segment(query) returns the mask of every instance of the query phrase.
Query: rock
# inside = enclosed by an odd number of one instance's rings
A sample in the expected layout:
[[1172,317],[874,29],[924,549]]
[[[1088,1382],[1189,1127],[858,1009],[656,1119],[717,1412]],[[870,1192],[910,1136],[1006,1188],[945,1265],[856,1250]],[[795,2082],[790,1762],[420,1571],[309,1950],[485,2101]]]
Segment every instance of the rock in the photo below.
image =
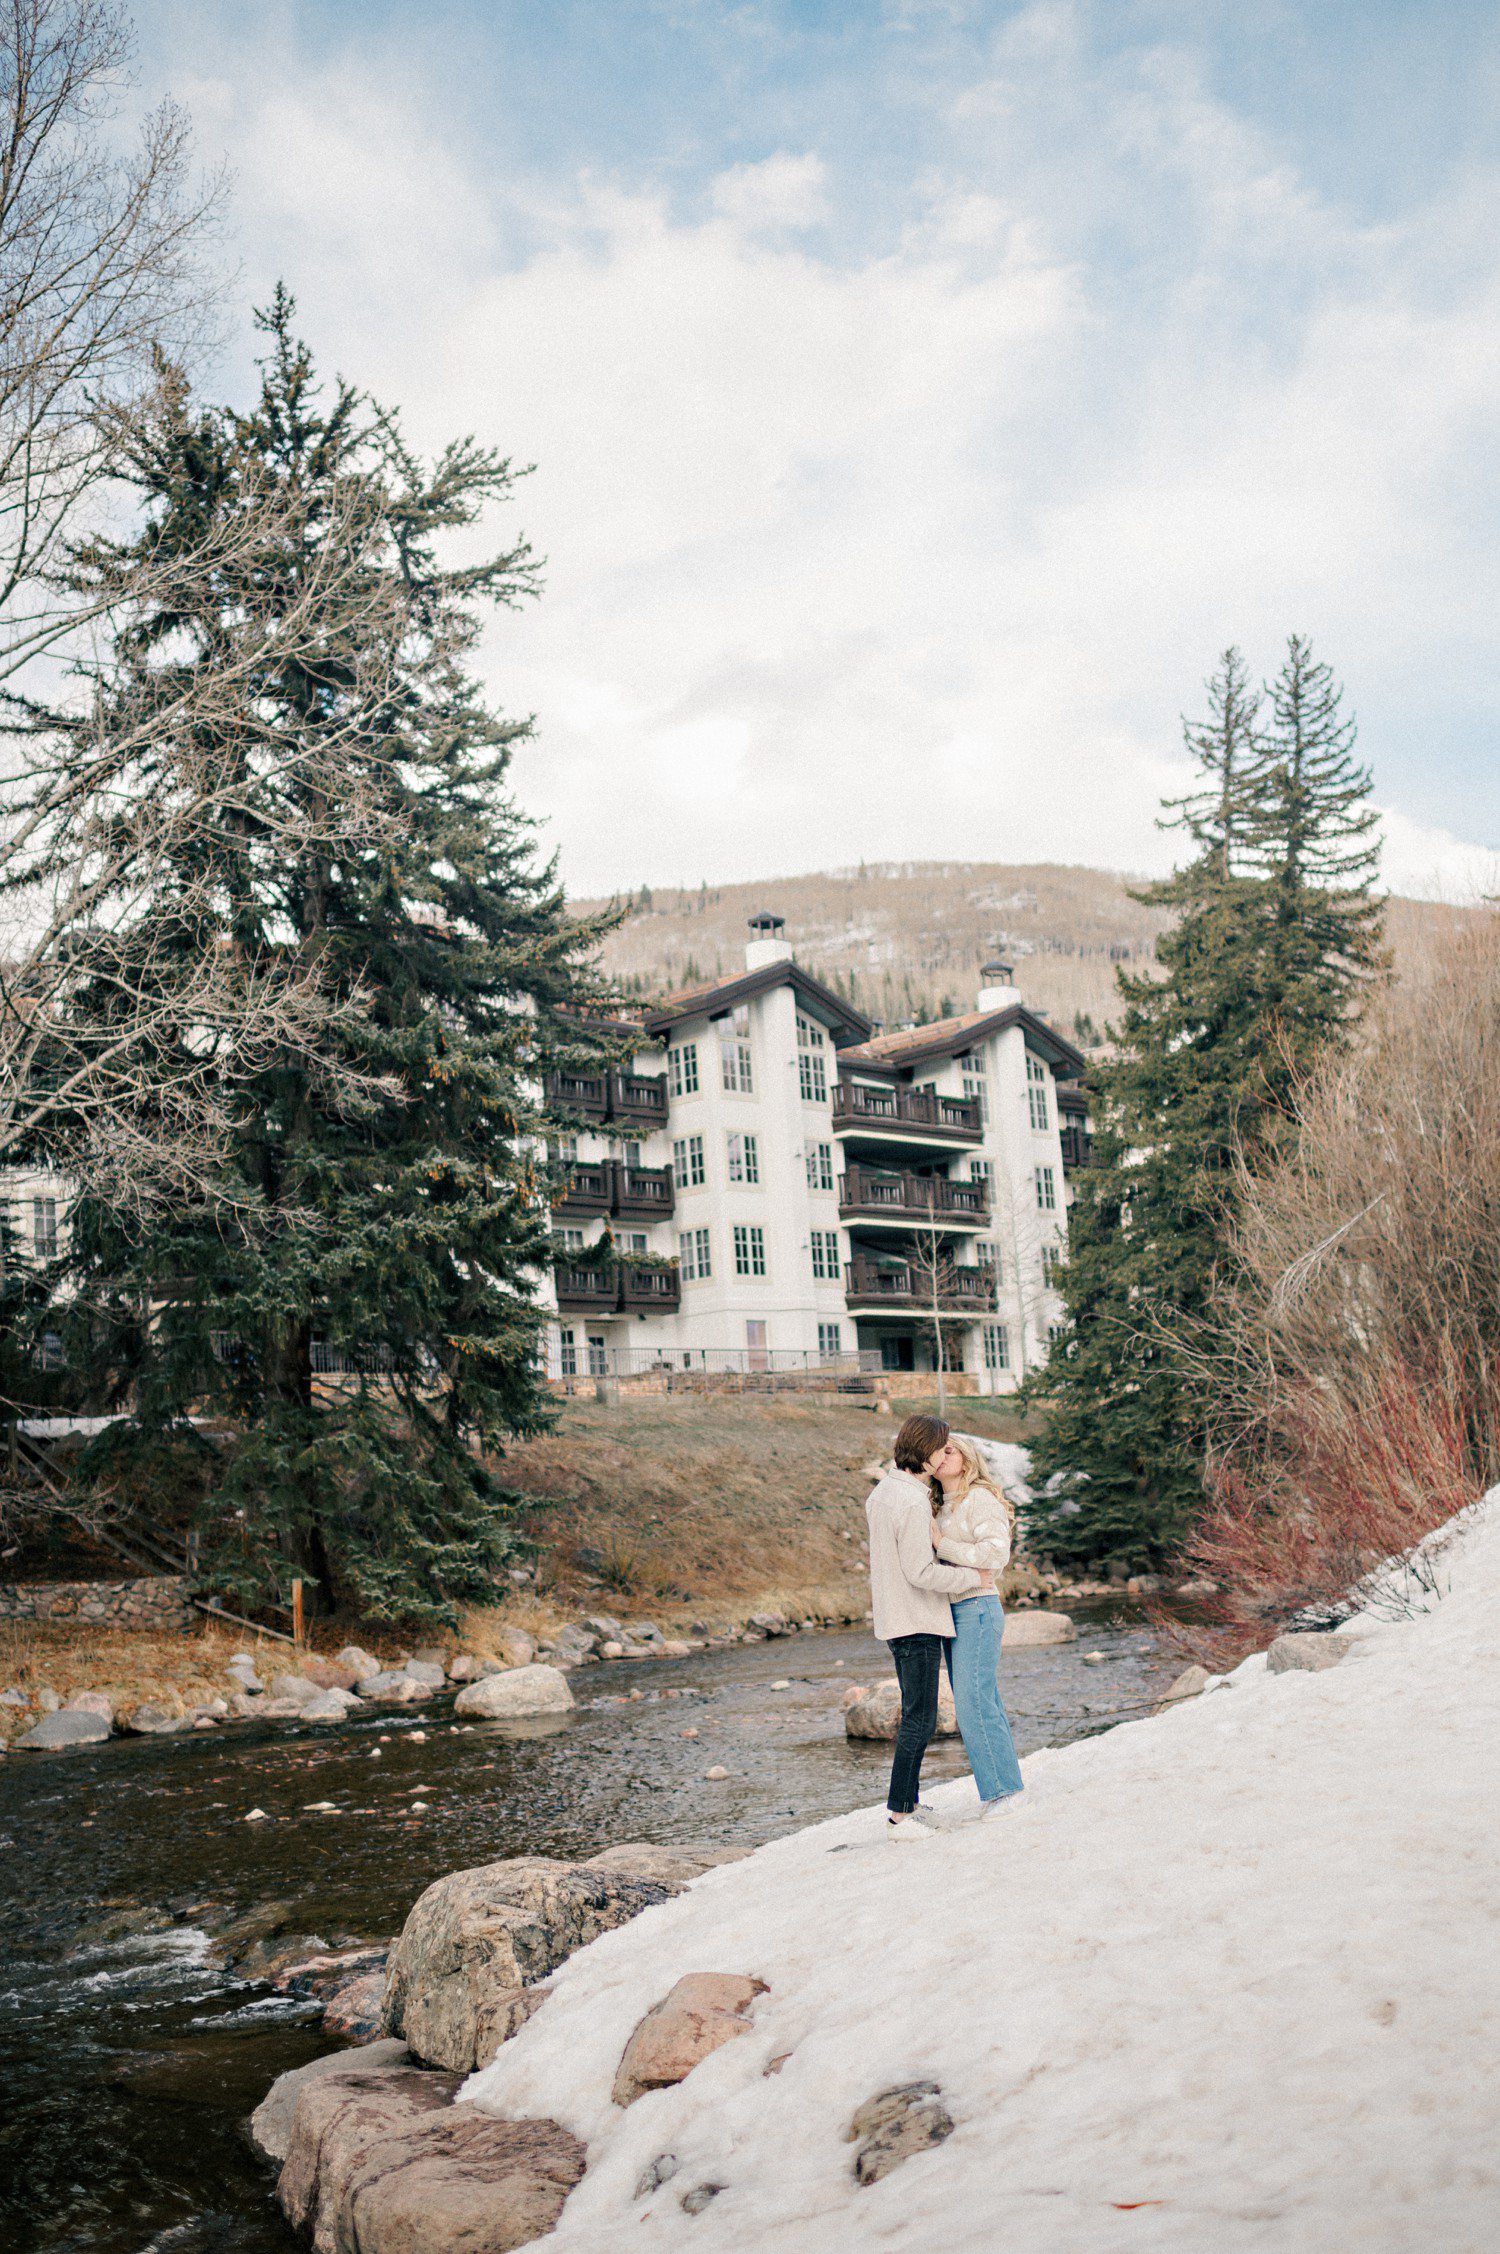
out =
[[857,2183],[866,2186],[879,2182],[905,2160],[944,2141],[953,2132],[954,2121],[942,2102],[937,2083],[916,2082],[883,2091],[856,2110],[845,2140],[859,2143],[853,2169]]
[[112,1724],[114,1711],[112,1703],[106,1693],[92,1691],[82,1691],[69,1698],[61,1711],[94,1714]]
[[232,1694],[229,1702],[229,1713],[232,1718],[242,1719],[249,1718],[259,1713],[266,1702],[263,1696],[242,1690]]
[[420,1647],[412,1654],[412,1661],[424,1665],[435,1665],[442,1669],[446,1669],[449,1653],[444,1647],[433,1645]]
[[722,1861],[739,1859],[733,1850],[726,1856],[640,1842],[616,1845],[589,1859],[582,1868],[602,1870],[679,1890]]
[[580,1664],[594,1657],[597,1651],[600,1639],[593,1633],[580,1625],[569,1623],[552,1640],[552,1649],[557,1658],[567,1663]]
[[300,1709],[301,1719],[314,1722],[341,1722],[362,1701],[351,1692],[331,1687],[305,1703]]
[[608,1640],[600,1645],[599,1655],[602,1660],[611,1661],[619,1659],[624,1656],[624,1646],[622,1642],[615,1640]]
[[570,1711],[575,1702],[564,1675],[558,1668],[544,1664],[532,1664],[503,1672],[466,1685],[459,1693],[455,1703],[455,1713],[461,1716],[497,1719]]
[[1130,1595],[1147,1596],[1159,1594],[1163,1586],[1162,1577],[1152,1574],[1131,1576],[1126,1583],[1126,1593]]
[[424,1702],[433,1696],[433,1688],[400,1670],[388,1670],[361,1678],[357,1686],[359,1697],[377,1705],[398,1706]]
[[519,1628],[504,1628],[497,1634],[496,1641],[502,1664],[506,1667],[518,1667],[532,1664],[537,1656],[537,1644],[534,1637]]
[[1218,1594],[1219,1584],[1210,1579],[1190,1579],[1178,1585],[1174,1594],[1180,1599],[1187,1601],[1201,1601]]
[[382,1671],[382,1664],[379,1659],[361,1647],[352,1644],[341,1649],[335,1656],[335,1664],[346,1668],[353,1674],[356,1688],[362,1679],[378,1674]]
[[695,2215],[701,2212],[727,2187],[721,2183],[705,2182],[684,2193],[679,2203],[683,2211],[689,2215]]
[[332,2072],[352,2076],[406,2064],[410,2055],[404,2043],[383,2038],[352,2050],[334,2050],[278,2077],[248,2121],[246,2133],[254,2151],[264,2161],[279,2168],[286,2158],[296,2102],[308,2084]]
[[613,2102],[625,2108],[648,2091],[678,2084],[704,2059],[727,2042],[752,2032],[747,2014],[756,1996],[767,1991],[767,1984],[752,1976],[715,1973],[686,1974],[638,2023],[625,2048],[613,2083]]
[[480,1679],[487,1675],[500,1671],[501,1663],[497,1660],[473,1654],[458,1653],[450,1663],[447,1670],[448,1680],[461,1684]]
[[641,1644],[658,1645],[662,1639],[662,1632],[656,1624],[649,1620],[637,1620],[625,1623],[624,1633],[627,1639]]
[[1178,1675],[1163,1695],[1158,1705],[1158,1712],[1180,1701],[1198,1696],[1203,1692],[1211,1678],[1208,1670],[1199,1664],[1189,1666]]
[[282,1671],[272,1676],[267,1687],[267,1696],[279,1703],[307,1703],[319,1695],[319,1686],[301,1671]]
[[1076,1629],[1072,1618],[1066,1613],[1040,1609],[1018,1614],[1006,1614],[1003,1647],[1008,1650],[1065,1643],[1076,1639]]
[[332,2072],[311,2082],[298,2098],[277,2194],[290,2221],[312,2235],[314,2254],[504,2254],[550,2233],[585,2166],[585,2146],[568,2131],[548,2120],[499,2120],[472,2105],[451,2104],[454,2077],[399,2067],[347,2077]]
[[282,1967],[275,1978],[275,1988],[282,1993],[319,1997],[330,1996],[358,1976],[384,1972],[389,1952],[384,1944],[305,1955]]
[[0,1706],[11,1708],[29,1708],[30,1701],[26,1693],[16,1687],[9,1687],[0,1692]]
[[160,1703],[144,1703],[121,1717],[121,1726],[127,1733],[149,1735],[175,1734],[191,1726],[186,1716],[172,1711]]
[[352,1665],[337,1659],[330,1660],[317,1655],[308,1655],[301,1662],[301,1672],[306,1679],[321,1690],[337,1690],[349,1693],[354,1691],[358,1677]]
[[[295,1916],[294,1905],[282,1900],[271,1900],[257,1905],[220,1926],[214,1936],[216,1945],[228,1963],[233,1964],[254,1944],[286,1932],[292,1926]],[[251,1814],[263,1816],[265,1811],[253,1810]]]
[[730,1775],[729,1769],[722,1764],[714,1764],[704,1771],[705,1781],[726,1781]]
[[635,2198],[640,2199],[650,2196],[664,2183],[671,2180],[679,2171],[680,2163],[675,2154],[667,2152],[658,2156],[641,2175],[635,2187]]
[[45,1715],[55,1714],[63,1706],[60,1696],[51,1686],[42,1686],[36,1694],[36,1702],[41,1713]]
[[585,1616],[583,1625],[602,1641],[611,1640],[621,1642],[625,1641],[625,1630],[623,1624],[613,1616],[603,1615]]
[[1281,1634],[1270,1645],[1267,1655],[1267,1670],[1272,1673],[1297,1670],[1320,1671],[1336,1666],[1352,1647],[1354,1639],[1336,1632],[1315,1632]]
[[385,1972],[381,1970],[364,1974],[336,1989],[325,2007],[323,2025],[326,2033],[340,2042],[363,2044],[381,2036],[384,2029]]
[[311,1698],[305,1700],[294,1698],[275,1698],[268,1696],[257,1701],[255,1711],[262,1720],[303,1720],[314,1702],[333,1695],[320,1693],[313,1689]]
[[675,1882],[624,1875],[611,1869],[538,1857],[509,1859],[450,1874],[431,1885],[416,1902],[390,1955],[385,1996],[384,2031],[404,2037],[417,2055],[437,2065],[467,2072],[488,2061],[512,2027],[515,1989],[532,1989],[577,1949],[680,1890]]
[[46,1712],[32,1728],[14,1741],[16,1750],[49,1750],[106,1740],[111,1736],[111,1725],[100,1716],[91,1712],[54,1710]]
[[215,1722],[227,1718],[230,1713],[230,1706],[222,1699],[216,1698],[211,1700],[199,1703],[187,1709],[186,1719],[195,1726],[202,1722]]
[[409,1679],[435,1691],[443,1689],[446,1679],[446,1669],[442,1663],[418,1657],[408,1661],[402,1671]]
[[[846,1737],[853,1740],[894,1741],[899,1724],[901,1707],[899,1686],[894,1678],[888,1678],[867,1691],[858,1691],[856,1686],[849,1686],[857,1695],[844,1694],[844,1722]],[[957,1735],[957,1722],[951,1689],[944,1674],[939,1686],[937,1736]]]
[[670,1658],[682,1658],[690,1655],[693,1647],[689,1642],[679,1639],[664,1639],[661,1649],[662,1656]]
[[775,1612],[763,1612],[749,1616],[748,1626],[768,1638],[780,1637],[789,1633],[788,1623],[783,1616]]
[[263,1693],[265,1685],[253,1662],[247,1658],[237,1656],[228,1663],[226,1671],[242,1690],[251,1693]]

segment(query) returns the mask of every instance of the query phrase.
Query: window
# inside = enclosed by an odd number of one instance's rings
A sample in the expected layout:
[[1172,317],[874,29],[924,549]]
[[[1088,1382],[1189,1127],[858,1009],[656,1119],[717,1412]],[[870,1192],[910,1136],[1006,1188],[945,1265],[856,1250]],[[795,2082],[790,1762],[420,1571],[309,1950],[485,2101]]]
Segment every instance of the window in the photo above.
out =
[[732,1183],[755,1185],[759,1183],[757,1137],[753,1134],[729,1133],[728,1138],[728,1180]]
[[736,1224],[733,1229],[735,1272],[739,1277],[764,1277],[766,1273],[763,1227],[756,1225],[744,1225]]
[[990,1273],[997,1284],[1004,1278],[1003,1248],[1000,1240],[980,1240],[976,1248],[977,1262]]
[[670,1047],[668,1054],[670,1094],[680,1097],[696,1094],[699,1089],[697,1042],[685,1042]]
[[35,1197],[32,1201],[32,1230],[34,1255],[39,1260],[51,1260],[58,1255],[57,1201],[50,1197]]
[[39,1345],[34,1354],[33,1359],[36,1367],[45,1372],[55,1372],[65,1368],[67,1364],[61,1336],[56,1331],[48,1330],[42,1333]]
[[717,1021],[723,1088],[726,1093],[753,1094],[752,1058],[749,1037],[749,1014],[747,1006],[742,1005],[731,1014]]
[[977,1105],[981,1124],[987,1126],[989,1117],[988,1108],[987,1085],[981,1068],[971,1066],[965,1071],[963,1079],[963,1094],[965,1099]]
[[649,1251],[648,1237],[646,1231],[631,1231],[627,1237],[626,1248],[633,1255],[646,1255]]
[[1007,1370],[1010,1366],[1010,1352],[1007,1326],[1003,1324],[985,1324],[983,1328],[983,1354],[985,1368],[990,1371]]
[[815,1280],[838,1281],[841,1275],[838,1231],[814,1229],[811,1233],[812,1266]]
[[572,1327],[561,1327],[558,1332],[560,1373],[564,1378],[578,1375],[578,1365],[576,1335]]
[[819,1143],[808,1147],[806,1157],[808,1186],[810,1190],[830,1192],[834,1189],[833,1154],[831,1144]]
[[1050,1167],[1041,1167],[1036,1170],[1037,1203],[1039,1209],[1047,1211],[1056,1211],[1056,1196],[1054,1170]]
[[679,1236],[679,1267],[683,1281],[707,1280],[711,1275],[710,1231],[705,1227],[686,1231]]
[[590,1375],[598,1377],[606,1375],[608,1371],[608,1354],[606,1341],[603,1335],[590,1334],[587,1338],[588,1367]]
[[577,1227],[563,1227],[557,1234],[560,1239],[563,1251],[570,1256],[581,1252],[584,1244],[584,1235],[582,1229]]
[[799,1013],[796,1018],[800,1090],[803,1101],[823,1103],[827,1101],[827,1078],[825,1050],[827,1038],[823,1028]]
[[969,1177],[970,1181],[989,1183],[992,1178],[991,1162],[987,1159],[975,1157],[969,1160]]
[[552,1153],[555,1160],[562,1164],[573,1164],[577,1158],[577,1137],[572,1135],[562,1135],[555,1138],[552,1145]]
[[1053,1288],[1064,1264],[1063,1247],[1055,1240],[1041,1244],[1041,1267],[1044,1284]]
[[842,1351],[841,1325],[836,1322],[831,1323],[821,1322],[818,1325],[818,1350],[821,1359],[830,1359],[839,1356]]
[[701,1134],[676,1140],[673,1144],[673,1161],[676,1186],[680,1188],[702,1187],[705,1181],[703,1141]]

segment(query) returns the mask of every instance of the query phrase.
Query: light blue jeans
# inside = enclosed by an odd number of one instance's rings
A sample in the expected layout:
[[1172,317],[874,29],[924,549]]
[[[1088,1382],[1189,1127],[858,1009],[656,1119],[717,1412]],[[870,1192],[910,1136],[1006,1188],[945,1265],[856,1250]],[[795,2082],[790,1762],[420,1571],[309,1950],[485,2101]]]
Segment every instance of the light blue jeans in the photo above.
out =
[[1023,1790],[1023,1783],[1009,1723],[999,1692],[997,1674],[1004,1628],[1003,1608],[997,1595],[984,1594],[952,1603],[955,1634],[947,1648],[947,1661],[961,1737],[970,1759],[981,1802],[987,1803]]

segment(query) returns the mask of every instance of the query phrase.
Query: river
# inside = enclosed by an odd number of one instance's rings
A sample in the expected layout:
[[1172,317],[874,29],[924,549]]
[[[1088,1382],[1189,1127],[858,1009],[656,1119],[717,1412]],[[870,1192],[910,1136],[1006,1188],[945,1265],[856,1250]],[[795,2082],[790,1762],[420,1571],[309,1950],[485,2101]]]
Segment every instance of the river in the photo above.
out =
[[[246,1724],[216,1733],[120,1741],[54,1756],[10,1756],[0,1767],[0,1847],[6,1882],[0,1916],[0,2247],[10,2254],[290,2254],[298,2245],[274,2208],[270,2180],[245,2147],[240,2126],[276,2074],[327,2049],[312,2008],[221,1968],[208,1929],[269,1902],[286,1905],[286,1930],[334,1943],[392,1935],[420,1891],[443,1872],[513,1854],[584,1856],[625,1840],[746,1847],[880,1798],[889,1748],[846,1743],[837,1702],[842,1687],[888,1674],[888,1656],[862,1632],[807,1634],[670,1661],[591,1667],[572,1677],[579,1710],[555,1724],[462,1726],[448,1701],[329,1729]],[[1121,1615],[1083,1610],[1076,1644],[1009,1653],[1001,1681],[1021,1752],[1091,1734],[1156,1696],[1174,1671],[1151,1632]],[[957,1742],[938,1741],[925,1772],[935,1782],[967,1768]],[[728,1782],[704,1778],[714,1764],[730,1769]]]

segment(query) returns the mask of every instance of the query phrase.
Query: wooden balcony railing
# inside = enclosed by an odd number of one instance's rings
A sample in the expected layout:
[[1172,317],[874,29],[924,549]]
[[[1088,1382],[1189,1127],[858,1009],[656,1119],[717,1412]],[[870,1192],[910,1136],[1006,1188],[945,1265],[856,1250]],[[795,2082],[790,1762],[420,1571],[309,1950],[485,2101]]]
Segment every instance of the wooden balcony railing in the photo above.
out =
[[[932,1298],[930,1281],[905,1262],[878,1263],[857,1255],[845,1268],[846,1302],[850,1305],[884,1305],[904,1310],[930,1309]],[[985,1268],[950,1267],[939,1283],[938,1302],[940,1312],[982,1314],[995,1308],[997,1288],[992,1273]]]
[[872,1087],[840,1079],[833,1102],[833,1132],[856,1133],[862,1129],[898,1134],[908,1130],[912,1140],[976,1143],[982,1140],[983,1126],[978,1101],[918,1090]]
[[648,1076],[616,1071],[610,1074],[610,1096],[611,1116],[622,1123],[631,1122],[644,1126],[664,1125],[669,1111],[665,1079],[660,1076]]
[[554,1187],[551,1202],[554,1210],[581,1215],[602,1215],[610,1212],[614,1193],[614,1168],[608,1161],[574,1163],[565,1179]]
[[911,1222],[934,1217],[940,1222],[969,1222],[983,1226],[989,1219],[989,1186],[984,1181],[957,1181],[905,1172],[885,1172],[850,1164],[840,1179],[840,1214],[847,1219],[882,1218]]
[[673,1170],[669,1167],[657,1169],[634,1168],[618,1163],[614,1167],[614,1210],[618,1215],[660,1220],[670,1217],[674,1208]]
[[1060,1127],[1061,1157],[1066,1169],[1088,1165],[1092,1162],[1093,1146],[1093,1137],[1083,1125],[1069,1125]]
[[680,1276],[677,1267],[638,1266],[627,1259],[621,1263],[622,1294],[623,1304],[627,1310],[671,1312],[679,1308],[681,1295]]
[[609,1079],[606,1073],[589,1074],[567,1071],[561,1071],[546,1075],[545,1086],[546,1101],[550,1107],[565,1113],[601,1120],[607,1117],[609,1106]]
[[590,1267],[558,1264],[555,1269],[554,1281],[558,1308],[562,1313],[609,1314],[618,1311],[621,1300],[620,1275],[612,1262]]

